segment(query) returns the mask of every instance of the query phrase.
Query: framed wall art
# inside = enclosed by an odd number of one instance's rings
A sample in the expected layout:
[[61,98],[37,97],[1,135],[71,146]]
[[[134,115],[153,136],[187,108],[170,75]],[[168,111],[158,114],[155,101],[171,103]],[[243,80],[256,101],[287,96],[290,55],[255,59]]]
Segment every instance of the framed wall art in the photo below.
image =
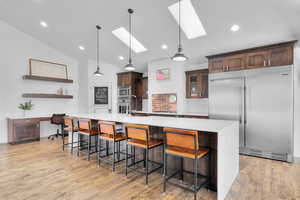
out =
[[29,75],[32,76],[44,77],[53,78],[64,79],[68,79],[68,76],[67,65],[46,61],[35,59],[29,59]]

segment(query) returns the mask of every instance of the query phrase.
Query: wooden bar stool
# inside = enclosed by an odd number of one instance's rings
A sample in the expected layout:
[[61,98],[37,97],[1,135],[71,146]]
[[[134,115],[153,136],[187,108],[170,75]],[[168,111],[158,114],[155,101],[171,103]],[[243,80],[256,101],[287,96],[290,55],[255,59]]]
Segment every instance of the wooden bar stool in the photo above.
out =
[[69,117],[70,116],[65,116],[64,119],[64,131],[68,132],[69,134],[71,131],[71,143],[65,143],[65,140],[63,136],[63,146],[62,144],[63,152],[66,145],[67,146],[71,145],[71,152],[73,155],[73,149],[75,148],[73,143],[78,144],[78,140],[77,142],[74,142],[74,133],[78,133],[79,129],[78,128],[74,126],[74,122],[73,118]]
[[[208,153],[210,152],[209,148],[199,148],[199,136],[197,131],[185,130],[180,129],[164,128],[165,137],[164,166],[164,178],[163,187],[164,193],[166,190],[166,183],[168,183],[194,193],[194,199],[196,199],[198,190],[199,190],[204,186],[208,185],[210,180],[210,166],[208,166],[208,176],[203,175],[198,173],[198,163],[200,159],[211,154]],[[167,176],[167,156],[169,155],[170,155],[182,158],[193,159],[194,163],[194,168],[193,172],[183,170],[183,165],[181,159],[181,169],[176,171],[176,172],[169,176]],[[177,175],[180,175],[180,179],[183,181],[184,173],[189,173],[193,174],[193,184],[187,183],[190,187],[185,187],[185,186],[169,181],[173,178]],[[199,177],[205,180],[200,184],[198,184],[198,177]]]
[[[97,147],[98,149],[98,137],[97,137],[99,133],[97,128],[93,128],[92,125],[92,121],[88,119],[79,119],[78,122],[78,129],[79,127],[78,136],[77,155],[78,156],[81,154],[79,153],[83,153],[88,155],[88,160],[90,160],[90,155],[91,155],[98,152]],[[88,137],[87,142],[83,141],[81,141],[81,136],[86,136]],[[93,145],[91,144],[91,140],[92,136],[95,138],[95,143],[97,144]],[[94,152],[90,150],[93,148],[95,148]],[[87,149],[87,152],[82,150]]]
[[[121,151],[121,145],[120,145],[122,141],[126,141],[126,138],[123,132],[117,132],[116,127],[116,122],[100,121],[98,122],[99,134],[100,132],[99,139],[99,143],[98,150],[99,148],[98,155],[98,164],[100,167],[100,161],[103,161],[112,165],[112,170],[115,171],[115,164],[125,160],[124,158],[122,159],[120,158],[120,154],[126,154],[122,152]],[[112,154],[110,154],[109,153],[109,147],[108,142],[112,142],[113,144],[113,150]],[[104,149],[101,148],[101,142],[102,140],[106,141],[106,148]],[[106,151],[106,155],[102,157],[101,153],[102,151]],[[108,157],[110,156],[112,155],[112,159],[111,161]],[[117,154],[117,160],[116,157],[116,152]],[[117,147],[117,152],[116,150]]]
[[[145,181],[147,185],[148,183],[148,175],[158,170],[163,167],[162,163],[160,163],[153,161],[149,160],[149,151],[152,149],[160,146],[163,145],[163,141],[158,139],[155,139],[151,138],[150,130],[150,126],[140,125],[130,124],[126,124],[125,127],[127,139],[126,148],[126,156],[125,169],[126,177],[129,170],[130,171],[145,175],[146,180]],[[144,153],[144,157],[143,160],[135,161],[135,147],[142,148]],[[139,162],[144,162],[145,172],[140,171],[135,168],[132,167],[135,167]],[[133,148],[133,154],[128,156],[128,145],[132,146]],[[150,171],[149,170],[149,162],[156,165],[158,166]],[[132,161],[130,165],[128,165],[128,158],[132,158],[131,161]]]

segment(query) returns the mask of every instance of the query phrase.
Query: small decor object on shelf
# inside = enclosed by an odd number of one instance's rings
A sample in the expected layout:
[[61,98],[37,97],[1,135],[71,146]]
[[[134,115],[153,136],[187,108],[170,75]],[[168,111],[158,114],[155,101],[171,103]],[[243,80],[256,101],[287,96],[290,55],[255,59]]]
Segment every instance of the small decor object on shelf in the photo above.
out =
[[18,108],[22,110],[23,110],[23,115],[25,118],[26,112],[27,111],[32,110],[33,106],[34,106],[31,101],[29,101],[22,104],[19,104]]
[[59,95],[63,95],[63,88],[61,88],[57,90],[57,94]]

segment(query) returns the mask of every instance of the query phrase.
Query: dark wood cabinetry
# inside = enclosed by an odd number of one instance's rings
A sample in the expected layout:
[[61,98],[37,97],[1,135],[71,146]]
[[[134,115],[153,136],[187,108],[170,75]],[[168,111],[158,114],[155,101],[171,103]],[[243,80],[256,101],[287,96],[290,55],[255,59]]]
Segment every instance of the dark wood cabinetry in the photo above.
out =
[[131,102],[131,109],[134,110],[142,110],[142,101],[143,97],[142,84],[142,78],[143,74],[142,73],[134,72],[123,72],[117,74],[118,79],[117,84],[118,82],[118,88],[130,88],[131,93],[132,97]]
[[208,70],[206,69],[202,69],[204,70],[187,71],[186,74],[186,98],[208,98]]
[[148,99],[148,77],[144,77],[143,79],[142,77],[142,98],[144,99]]
[[46,121],[51,119],[49,118],[32,118],[28,119],[8,119],[8,142],[11,144],[15,144],[30,141],[39,140],[40,138],[40,121]]
[[290,65],[293,64],[293,52],[294,44],[298,41],[291,41],[289,42],[259,47],[221,54],[210,56],[207,57],[209,61],[209,73],[215,73],[233,71],[248,69],[252,69],[264,67],[270,67]]

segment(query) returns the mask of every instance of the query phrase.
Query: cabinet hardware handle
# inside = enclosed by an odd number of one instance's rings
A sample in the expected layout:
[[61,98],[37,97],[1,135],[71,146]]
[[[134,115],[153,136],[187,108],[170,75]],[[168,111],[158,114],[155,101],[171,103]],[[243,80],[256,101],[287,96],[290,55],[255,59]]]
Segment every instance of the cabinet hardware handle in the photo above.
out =
[[266,62],[265,59],[263,65],[266,66]]
[[271,62],[269,58],[268,63],[268,65],[271,66]]

